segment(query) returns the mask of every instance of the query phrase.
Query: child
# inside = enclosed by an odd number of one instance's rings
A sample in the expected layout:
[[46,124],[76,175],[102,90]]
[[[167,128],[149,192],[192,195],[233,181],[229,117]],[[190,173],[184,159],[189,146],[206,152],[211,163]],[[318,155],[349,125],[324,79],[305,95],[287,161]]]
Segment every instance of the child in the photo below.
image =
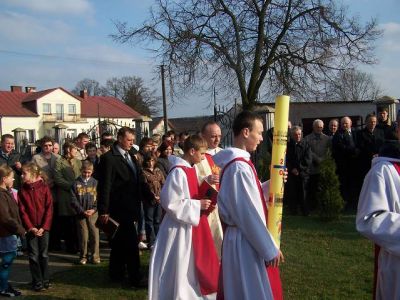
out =
[[[90,261],[94,264],[100,264],[99,245],[99,229],[94,225],[98,217],[97,208],[97,180],[92,177],[93,171],[93,164],[87,160],[82,162],[81,174],[74,183],[72,190],[73,190],[72,205],[77,213],[77,220],[80,254],[79,264],[84,265],[88,262],[88,251],[91,256]],[[88,247],[88,240],[89,242],[89,250]]]
[[150,262],[149,279],[149,299],[215,299],[215,294],[217,290],[219,265],[217,254],[212,238],[210,229],[208,224],[206,211],[211,206],[211,201],[207,199],[199,199],[197,177],[194,165],[202,160],[207,149],[207,145],[201,137],[193,135],[185,140],[183,157],[170,156],[171,170],[160,195],[162,206],[166,212],[159,231]]
[[87,156],[86,160],[90,161],[93,165],[93,169],[92,176],[95,178],[97,178],[97,169],[100,162],[98,154],[97,155],[98,151],[96,144],[91,142],[90,142],[85,145],[85,150],[87,154]]
[[160,204],[160,192],[163,185],[165,181],[164,176],[159,168],[155,168],[155,164],[157,159],[153,153],[146,153],[143,157],[143,172],[144,182],[146,186],[146,191],[143,203],[145,220],[145,225],[146,235],[148,243],[148,247],[151,248],[154,243],[157,234],[159,229],[159,225],[161,221],[162,210]]
[[8,297],[12,297],[21,295],[21,291],[14,290],[8,282],[9,272],[13,261],[16,256],[17,246],[17,235],[24,235],[25,231],[22,225],[18,212],[18,207],[9,191],[12,188],[14,180],[14,174],[12,169],[5,165],[1,165],[0,168],[0,256],[1,260],[0,269],[0,296]]
[[34,162],[30,162],[22,165],[22,178],[23,184],[18,193],[19,199],[19,208],[22,222],[27,232],[26,238],[30,269],[32,278],[32,288],[36,291],[41,291],[49,288],[48,255],[49,233],[52,224],[53,204],[52,194],[48,186],[45,182],[40,168]]

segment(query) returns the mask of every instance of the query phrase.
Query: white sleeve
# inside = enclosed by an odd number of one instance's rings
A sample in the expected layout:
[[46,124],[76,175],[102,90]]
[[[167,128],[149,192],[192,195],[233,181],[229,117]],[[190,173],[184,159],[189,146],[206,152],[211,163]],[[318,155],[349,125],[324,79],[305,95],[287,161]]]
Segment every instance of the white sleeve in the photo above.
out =
[[232,174],[228,174],[224,175],[231,178],[229,187],[225,190],[227,194],[225,203],[224,203],[229,212],[230,217],[248,241],[257,252],[265,261],[269,261],[278,255],[278,250],[274,241],[265,224],[265,219],[260,217],[260,212],[263,216],[262,206],[258,188],[254,181],[250,168],[249,170],[240,169]]
[[198,225],[200,218],[201,205],[199,200],[193,200],[189,198],[189,192],[186,175],[184,171],[178,168],[174,168],[168,176],[164,185],[161,191],[160,197],[161,205],[165,210],[167,214],[168,214],[179,222],[189,224],[194,226]]
[[370,171],[365,179],[360,196],[356,220],[356,227],[359,232],[386,250],[396,255],[400,255],[400,214],[394,211],[399,207],[398,182],[394,181],[388,166],[383,166],[379,171]]

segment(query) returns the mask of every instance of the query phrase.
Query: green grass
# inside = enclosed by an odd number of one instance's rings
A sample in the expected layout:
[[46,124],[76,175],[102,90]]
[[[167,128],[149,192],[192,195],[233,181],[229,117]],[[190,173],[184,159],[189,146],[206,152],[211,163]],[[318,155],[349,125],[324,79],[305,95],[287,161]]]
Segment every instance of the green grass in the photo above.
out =
[[[283,222],[283,230],[281,247],[285,257],[285,262],[281,268],[285,299],[372,299],[373,248],[371,243],[362,237],[355,231],[354,216],[344,216],[341,220],[330,223],[322,223],[315,217],[305,217],[285,216]],[[83,266],[77,266],[70,270],[56,274],[53,279],[53,288],[43,293],[26,292],[24,299],[146,299],[147,294],[146,290],[133,291],[108,281],[106,262],[98,266],[91,265]],[[141,257],[144,270],[147,274],[148,256],[148,251]]]
[[283,285],[286,299],[372,299],[372,289],[373,265],[373,248],[372,243],[360,236],[355,229],[355,216],[344,216],[338,221],[330,223],[321,222],[315,217],[284,217],[283,226],[282,242],[281,247],[286,261],[281,268]]
[[[145,289],[135,291],[124,285],[117,283],[113,283],[109,281],[108,272],[108,263],[103,262],[99,265],[94,265],[76,266],[70,270],[57,273],[52,277],[52,287],[48,290],[39,293],[28,290],[23,290],[25,296],[21,298],[25,299],[84,299],[97,299],[136,300],[147,299],[147,290]],[[141,257],[143,274],[147,275],[148,262],[150,253],[146,252]]]

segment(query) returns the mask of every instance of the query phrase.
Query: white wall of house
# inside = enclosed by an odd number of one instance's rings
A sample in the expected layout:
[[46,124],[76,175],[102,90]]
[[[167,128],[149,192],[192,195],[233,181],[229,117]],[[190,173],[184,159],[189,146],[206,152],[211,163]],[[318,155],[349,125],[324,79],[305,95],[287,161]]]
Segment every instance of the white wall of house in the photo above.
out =
[[14,134],[13,130],[17,128],[22,128],[27,130],[27,137],[29,136],[28,131],[29,130],[33,131],[34,133],[34,138],[37,139],[39,135],[40,127],[40,125],[38,121],[40,117],[2,117],[0,121],[1,123],[2,134]]
[[[361,116],[363,121],[365,120],[365,116],[368,114],[376,111],[376,105],[371,102],[361,102],[357,103],[353,102],[331,103],[327,102],[321,103],[311,103],[291,103],[289,109],[289,120],[291,120],[292,124],[301,125],[302,123],[302,119],[309,118],[325,118],[345,116]],[[362,125],[360,124],[353,124],[356,125]]]
[[[45,112],[43,111],[44,107],[44,104],[51,106],[51,114],[57,113],[56,109],[58,104],[63,106],[63,110],[65,115],[81,115],[81,109],[80,102],[79,100],[60,89],[58,89],[44,96],[37,100],[37,111],[39,115],[43,115]],[[69,111],[75,107],[75,112]]]
[[[67,137],[74,137],[82,132],[87,132],[92,129],[98,134],[98,117],[86,118],[81,116],[81,101],[72,96],[60,89],[58,89],[36,100],[36,104],[38,117],[2,117],[0,120],[1,122],[2,134],[13,134],[14,128],[22,128],[27,130],[26,136],[35,140],[28,139],[30,143],[46,135],[55,136],[55,131],[54,126],[63,125],[67,127],[65,131]],[[105,118],[100,115],[100,121],[107,120],[117,125],[115,128],[117,129],[122,126],[127,126],[132,128],[136,128],[140,127],[141,132],[138,136],[144,136],[145,133],[149,134],[149,123],[147,120],[135,121],[131,118]],[[29,130],[31,131],[29,135]]]

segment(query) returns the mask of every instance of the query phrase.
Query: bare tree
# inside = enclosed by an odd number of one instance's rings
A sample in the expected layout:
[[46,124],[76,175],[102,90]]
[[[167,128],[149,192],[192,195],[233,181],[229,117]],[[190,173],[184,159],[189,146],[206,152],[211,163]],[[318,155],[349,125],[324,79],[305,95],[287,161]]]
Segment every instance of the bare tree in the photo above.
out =
[[81,80],[77,83],[75,87],[72,91],[73,94],[78,95],[80,94],[80,91],[86,90],[89,96],[97,96],[106,94],[106,90],[101,86],[99,82],[93,79],[86,78],[82,80]]
[[133,76],[126,76],[118,78],[115,77],[107,80],[105,89],[106,89],[108,94],[112,96],[120,99],[124,101],[127,105],[131,107],[143,115],[148,115],[148,116],[157,114],[159,112],[160,98],[155,96],[157,90],[151,90],[145,86],[142,78]]
[[210,85],[219,85],[239,92],[244,108],[252,108],[261,87],[271,92],[283,92],[300,96],[321,87],[322,83],[326,77],[332,77],[336,71],[346,69],[358,62],[369,64],[374,63],[372,42],[380,36],[375,19],[362,26],[355,17],[348,17],[346,7],[336,7],[335,0],[158,0],[149,17],[140,27],[130,28],[126,22],[116,21],[117,32],[111,36],[121,43],[141,41],[155,46],[154,51],[161,64],[167,64],[170,78],[178,89],[185,90],[195,86],[198,78],[211,80]]
[[341,101],[355,101],[374,100],[379,98],[382,93],[382,90],[378,84],[374,80],[372,75],[355,69],[352,69],[339,72],[337,77],[332,81],[330,83],[327,88],[327,94],[326,98],[330,100]]

